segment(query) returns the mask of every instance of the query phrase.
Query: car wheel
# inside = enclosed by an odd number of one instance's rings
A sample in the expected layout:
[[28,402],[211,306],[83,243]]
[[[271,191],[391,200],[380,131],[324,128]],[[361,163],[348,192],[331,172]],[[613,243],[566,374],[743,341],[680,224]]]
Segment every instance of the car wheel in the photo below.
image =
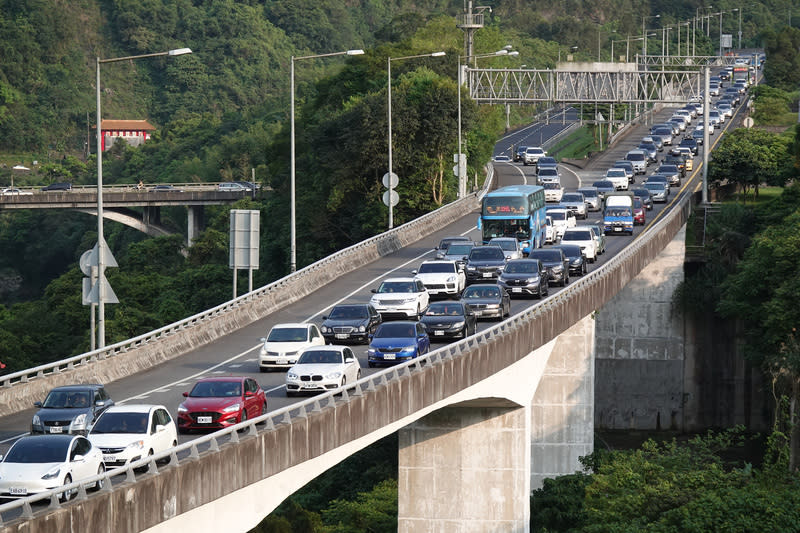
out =
[[[67,502],[67,501],[71,500],[74,495],[73,491],[66,491],[59,495],[59,499],[63,502]],[[70,474],[67,474],[64,480],[64,486],[68,485],[72,483],[72,479]]]
[[562,279],[562,282],[561,286],[563,287],[569,284],[569,279],[568,270],[567,272]]
[[242,408],[242,413],[240,417],[240,423],[247,421],[248,417],[247,413],[246,408]]
[[259,369],[261,373],[267,373],[271,370],[270,369],[262,367],[259,368]]
[[286,396],[289,397],[294,397],[295,395],[295,393],[294,392],[287,389],[286,392]]
[[[92,489],[92,491],[98,491],[103,488],[103,481],[102,479],[97,481]],[[101,463],[98,468],[97,475],[103,475],[105,471],[105,466]]]
[[264,402],[263,402],[260,415],[263,415],[267,413],[267,405],[266,401]]
[[358,369],[356,376],[356,381],[357,381],[362,378],[361,370],[362,369]]
[[347,385],[346,384],[347,381],[345,376],[343,376],[340,385],[340,387],[343,388]]

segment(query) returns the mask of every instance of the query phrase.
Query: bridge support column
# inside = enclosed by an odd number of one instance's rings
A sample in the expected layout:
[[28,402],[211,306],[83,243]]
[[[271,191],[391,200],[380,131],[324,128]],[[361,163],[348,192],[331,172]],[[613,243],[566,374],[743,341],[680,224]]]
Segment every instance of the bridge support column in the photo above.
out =
[[158,226],[161,224],[160,217],[160,207],[156,206],[145,206],[143,209],[143,213],[142,220],[145,226],[154,225]]
[[[556,338],[532,401],[531,416],[532,431],[531,440],[531,488],[537,489],[542,487],[544,479],[572,473],[582,469],[579,458],[592,453],[594,446],[594,387],[595,321],[593,316],[586,316]],[[547,349],[552,342],[533,353]]]
[[197,236],[204,228],[203,220],[204,210],[204,206],[200,205],[188,206],[188,220],[187,224],[188,228],[187,233],[188,234],[187,243],[190,247]]
[[529,428],[530,410],[500,399],[470,401],[441,409],[399,430],[398,531],[402,533],[451,531],[483,533],[493,531],[527,531],[529,527],[530,483],[530,433]]

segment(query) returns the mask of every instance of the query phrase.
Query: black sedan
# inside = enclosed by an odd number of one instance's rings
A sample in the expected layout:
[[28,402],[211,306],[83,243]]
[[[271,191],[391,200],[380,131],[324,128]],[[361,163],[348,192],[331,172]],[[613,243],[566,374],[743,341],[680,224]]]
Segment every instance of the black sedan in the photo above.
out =
[[505,265],[506,260],[504,251],[498,246],[478,246],[471,249],[466,264],[466,283],[472,283],[486,281],[492,282],[496,280],[503,269]]
[[476,316],[470,307],[461,302],[446,301],[431,303],[426,313],[421,317],[420,321],[426,328],[428,334],[432,341],[441,338],[463,338],[472,335],[476,332]]
[[381,315],[369,304],[341,304],[335,306],[327,316],[323,316],[323,322],[320,329],[327,343],[340,343],[348,341],[354,341],[368,344],[370,334],[374,333],[378,326],[382,321]]
[[504,289],[511,295],[533,295],[540,298],[548,295],[549,289],[548,276],[547,271],[540,261],[536,259],[517,259],[508,261],[504,270],[498,280],[498,285]]
[[569,261],[569,270],[570,274],[574,274],[580,276],[586,275],[588,269],[585,255],[582,252],[579,245],[569,244],[560,244],[552,248],[560,248]]
[[528,258],[540,260],[547,270],[550,283],[564,286],[569,283],[569,261],[566,257],[561,249],[553,248],[541,249],[531,250]]
[[462,292],[461,301],[469,306],[472,310],[477,318],[502,318],[509,315],[511,306],[509,294],[497,284],[476,284],[468,287]]

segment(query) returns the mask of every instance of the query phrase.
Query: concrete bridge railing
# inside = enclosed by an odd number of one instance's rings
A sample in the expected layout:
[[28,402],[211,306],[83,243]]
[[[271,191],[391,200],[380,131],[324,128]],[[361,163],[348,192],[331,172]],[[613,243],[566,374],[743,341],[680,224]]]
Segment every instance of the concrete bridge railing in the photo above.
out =
[[139,336],[106,347],[0,377],[0,416],[26,409],[43,398],[52,387],[80,382],[100,382],[107,383],[152,367],[167,360],[175,358],[262,318],[310,294],[315,288],[330,282],[338,277],[417,241],[478,208],[481,197],[493,180],[493,168],[488,164],[484,190],[473,193],[403,225],[337,252],[272,283],[198,314]]
[[[525,357],[601,307],[616,294],[665,248],[686,222],[691,206],[691,196],[685,193],[667,215],[606,264],[536,306],[471,337],[442,348],[416,360],[372,374],[351,385],[352,391],[332,391],[193,441],[133,464],[71,486],[78,489],[78,501],[63,506],[56,499],[60,489],[0,506],[0,521],[6,513],[22,511],[22,518],[6,522],[5,531],[75,532],[97,530],[125,533],[145,530],[341,447],[421,411],[481,381]],[[86,496],[85,486],[103,478],[105,487],[95,495]],[[33,514],[31,504],[43,500],[51,502],[47,509]],[[112,486],[109,479],[125,475],[125,482]],[[147,465],[148,473],[138,476],[133,468]],[[169,459],[167,466],[158,467],[158,459]],[[218,443],[226,435],[231,443]],[[273,509],[263,508],[265,516]]]

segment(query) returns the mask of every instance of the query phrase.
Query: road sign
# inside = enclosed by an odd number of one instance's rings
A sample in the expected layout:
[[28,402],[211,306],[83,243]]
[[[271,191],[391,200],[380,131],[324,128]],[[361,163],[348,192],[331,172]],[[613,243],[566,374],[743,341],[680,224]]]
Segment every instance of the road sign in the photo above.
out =
[[[98,304],[99,302],[99,280],[92,285],[90,279],[88,278],[83,278],[84,289],[83,298],[83,305],[87,305],[91,303]],[[109,304],[117,304],[119,301],[116,295],[105,277],[103,277],[102,281],[104,289],[104,303]],[[86,291],[85,293],[87,285],[91,285],[91,287],[87,295]]]
[[744,127],[748,128],[752,128],[753,124],[754,126],[754,121],[752,117],[746,117],[743,121],[743,123]]
[[383,193],[383,203],[389,207],[389,202],[390,194],[391,191],[391,206],[393,207],[397,205],[399,201],[399,196],[397,192],[393,190],[389,191],[388,190]]
[[[96,243],[94,248],[83,253],[79,261],[81,270],[86,276],[90,275],[90,267],[98,267],[98,251],[99,247]],[[118,267],[118,264],[106,244],[104,247],[104,267]]]
[[399,179],[397,174],[393,172],[391,174],[391,183],[390,180],[390,175],[388,172],[383,175],[382,180],[383,186],[387,188],[391,188],[392,189],[397,187]]

